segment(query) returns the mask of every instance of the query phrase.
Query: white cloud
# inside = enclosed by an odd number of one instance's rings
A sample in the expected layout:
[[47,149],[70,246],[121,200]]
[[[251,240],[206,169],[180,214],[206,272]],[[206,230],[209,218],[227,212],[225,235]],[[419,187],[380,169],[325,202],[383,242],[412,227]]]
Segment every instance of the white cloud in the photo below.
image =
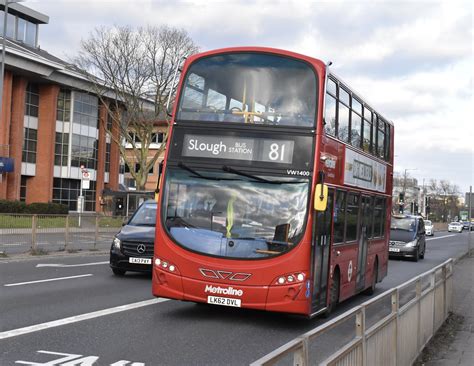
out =
[[[380,112],[395,123],[397,164],[402,168],[410,164],[420,167],[416,174],[422,174],[421,167],[430,167],[430,171],[423,172],[425,178],[455,178],[465,190],[473,181],[472,147],[474,138],[472,117],[473,11],[471,3],[466,1],[378,1],[374,2],[346,1],[225,1],[79,0],[30,0],[25,5],[51,16],[50,24],[41,27],[40,36],[42,47],[62,57],[65,53],[72,55],[78,49],[81,38],[86,38],[93,28],[102,25],[169,25],[186,29],[203,50],[240,45],[254,45],[281,48],[309,55],[325,61],[333,60],[335,72],[363,95]],[[449,164],[452,159],[464,162],[461,164]]]

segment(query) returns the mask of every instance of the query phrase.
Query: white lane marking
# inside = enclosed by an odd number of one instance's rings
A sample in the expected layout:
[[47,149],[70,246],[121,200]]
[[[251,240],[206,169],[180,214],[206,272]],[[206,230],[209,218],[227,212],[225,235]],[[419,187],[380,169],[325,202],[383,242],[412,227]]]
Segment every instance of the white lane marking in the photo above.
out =
[[98,265],[107,264],[110,262],[108,261],[103,261],[101,262],[86,263],[80,264],[73,264],[69,265],[65,264],[37,264],[36,266],[37,268],[44,267],[62,267],[60,268],[67,267],[74,267],[89,266]]
[[85,275],[80,275],[64,277],[53,278],[49,279],[39,280],[34,281],[24,282],[10,284],[6,284],[3,286],[8,287],[24,285],[39,283],[55,281],[70,279],[93,276],[93,274],[83,274]]
[[170,299],[156,298],[126,305],[119,306],[111,308],[88,313],[39,324],[2,332],[0,334],[0,340],[17,336],[31,333],[51,328],[69,324],[91,319],[116,313],[164,302]]
[[439,237],[431,238],[426,239],[426,241],[436,240],[449,237],[456,236],[456,234],[452,234],[443,236]]

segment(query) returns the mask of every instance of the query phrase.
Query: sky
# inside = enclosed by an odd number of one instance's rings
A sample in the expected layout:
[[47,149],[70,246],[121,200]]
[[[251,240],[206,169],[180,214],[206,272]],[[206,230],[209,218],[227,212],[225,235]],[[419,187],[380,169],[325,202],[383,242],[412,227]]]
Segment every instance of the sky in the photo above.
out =
[[461,193],[467,192],[474,183],[473,44],[473,6],[470,1],[449,0],[445,1],[207,1],[100,0],[27,0],[22,4],[51,17],[49,24],[41,26],[39,36],[41,47],[54,55],[70,60],[79,49],[81,39],[87,39],[94,28],[102,26],[127,25],[134,27],[168,25],[186,30],[202,51],[234,46],[264,46],[290,50],[333,63],[332,70],[377,110],[395,124],[395,171],[418,179],[419,184],[428,184],[431,179],[447,180],[459,187]]

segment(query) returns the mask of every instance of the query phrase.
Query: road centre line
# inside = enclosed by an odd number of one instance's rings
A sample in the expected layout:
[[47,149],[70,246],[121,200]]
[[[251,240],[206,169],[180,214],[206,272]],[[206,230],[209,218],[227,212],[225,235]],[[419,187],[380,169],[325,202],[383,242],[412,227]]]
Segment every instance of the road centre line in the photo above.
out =
[[154,298],[156,299],[147,300],[126,305],[123,305],[107,309],[96,311],[79,315],[48,322],[16,329],[8,331],[0,332],[0,340],[44,330],[51,328],[74,323],[99,317],[134,309],[151,305],[167,301],[170,299],[160,298]]
[[38,264],[37,263],[36,268],[47,267],[61,267],[59,268],[68,267],[74,267],[89,266],[98,265],[107,264],[110,262],[108,261],[103,261],[101,262],[86,263],[80,264],[69,264],[71,265],[63,264]]
[[77,278],[93,276],[93,274],[84,274],[82,275],[71,276],[65,277],[61,277],[48,279],[40,280],[25,282],[16,283],[10,284],[6,284],[3,286],[8,287],[9,287],[25,285],[39,283],[56,281],[69,279],[73,279]]
[[436,240],[449,237],[456,236],[456,234],[449,234],[451,235],[440,236],[442,237],[430,238],[426,239],[426,241]]

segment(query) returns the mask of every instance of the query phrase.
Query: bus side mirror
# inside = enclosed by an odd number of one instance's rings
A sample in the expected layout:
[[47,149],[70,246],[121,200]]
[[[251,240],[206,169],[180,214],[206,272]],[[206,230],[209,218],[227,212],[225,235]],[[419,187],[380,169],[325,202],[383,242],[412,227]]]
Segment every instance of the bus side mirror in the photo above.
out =
[[314,204],[314,209],[317,211],[325,211],[327,207],[328,192],[328,188],[327,185],[321,184],[317,184],[315,189]]

